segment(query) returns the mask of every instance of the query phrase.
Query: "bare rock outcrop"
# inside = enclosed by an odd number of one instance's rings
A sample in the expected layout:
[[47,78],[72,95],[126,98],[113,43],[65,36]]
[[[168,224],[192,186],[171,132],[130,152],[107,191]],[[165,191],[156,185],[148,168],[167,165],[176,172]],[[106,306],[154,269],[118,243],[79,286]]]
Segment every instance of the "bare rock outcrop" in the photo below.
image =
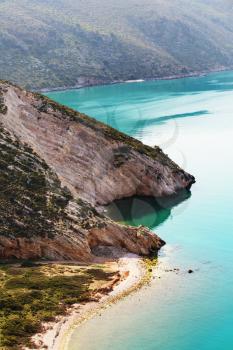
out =
[[94,205],[109,203],[116,199],[137,195],[149,195],[157,197],[174,194],[181,189],[191,186],[194,181],[193,177],[182,170],[165,155],[159,147],[152,148],[91,118],[56,103],[43,96],[25,91],[11,85],[1,84],[4,91],[4,98],[7,109],[7,113],[1,115],[0,121],[8,130],[13,132],[22,142],[26,142],[54,170],[64,185],[68,187],[74,196],[79,196]]
[[86,116],[56,103],[43,96],[23,90],[6,82],[0,82],[0,161],[1,165],[0,182],[0,258],[5,259],[13,258],[22,259],[35,258],[84,260],[91,260],[96,246],[115,246],[139,254],[146,255],[158,251],[165,242],[144,227],[135,228],[118,224],[96,212],[95,206],[106,204],[120,198],[136,195],[145,195],[159,197],[173,194],[185,188],[190,188],[195,181],[194,177],[188,174],[171,161],[158,147],[152,148]]

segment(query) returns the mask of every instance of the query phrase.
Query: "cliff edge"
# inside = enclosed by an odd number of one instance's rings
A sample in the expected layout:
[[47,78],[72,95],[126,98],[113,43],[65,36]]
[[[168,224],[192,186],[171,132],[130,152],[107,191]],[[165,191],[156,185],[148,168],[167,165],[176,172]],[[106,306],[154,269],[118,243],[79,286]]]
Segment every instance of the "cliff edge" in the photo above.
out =
[[78,260],[88,261],[92,259],[95,249],[100,246],[114,246],[124,248],[134,253],[147,255],[160,249],[164,242],[144,227],[135,228],[118,224],[96,212],[96,206],[107,204],[117,199],[137,195],[160,197],[174,194],[185,188],[189,189],[195,181],[194,177],[184,171],[167,157],[159,147],[152,148],[85,115],[58,104],[44,96],[26,91],[7,82],[0,82],[0,162],[1,166],[0,197],[0,258],[5,259],[14,258],[23,259],[36,258]]

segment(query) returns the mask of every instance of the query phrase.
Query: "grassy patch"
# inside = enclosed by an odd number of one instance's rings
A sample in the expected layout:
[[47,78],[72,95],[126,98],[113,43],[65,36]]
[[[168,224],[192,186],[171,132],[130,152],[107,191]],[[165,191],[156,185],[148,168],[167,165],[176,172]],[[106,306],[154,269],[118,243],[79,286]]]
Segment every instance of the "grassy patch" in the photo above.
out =
[[29,338],[34,334],[43,330],[41,325],[43,321],[52,321],[57,315],[61,315],[66,313],[69,306],[75,303],[81,303],[89,300],[95,291],[94,287],[96,282],[101,285],[112,279],[114,273],[105,266],[100,265],[96,266],[87,266],[55,265],[40,265],[33,267],[23,267],[19,265],[6,265],[0,266],[0,348],[17,349],[24,345],[34,348]]

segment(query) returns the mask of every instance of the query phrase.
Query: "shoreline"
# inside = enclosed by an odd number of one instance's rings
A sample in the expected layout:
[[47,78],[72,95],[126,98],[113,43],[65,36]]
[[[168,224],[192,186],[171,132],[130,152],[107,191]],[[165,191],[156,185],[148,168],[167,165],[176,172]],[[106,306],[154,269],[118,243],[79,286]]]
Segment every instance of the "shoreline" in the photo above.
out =
[[127,253],[117,259],[117,262],[121,278],[116,281],[111,291],[104,293],[98,301],[93,301],[82,304],[76,304],[72,306],[67,314],[63,316],[59,316],[55,322],[43,323],[44,331],[32,337],[32,340],[38,348],[42,349],[59,350],[63,350],[67,349],[73,331],[80,325],[93,317],[103,310],[146,285],[152,279],[152,270],[151,266],[158,260],[156,259],[151,261],[131,253]]
[[136,283],[121,292],[117,293],[117,290],[113,291],[113,294],[109,294],[106,298],[105,302],[96,307],[97,308],[90,309],[90,312],[84,313],[82,318],[73,323],[66,333],[60,335],[64,337],[58,348],[52,348],[52,350],[69,350],[68,346],[69,346],[73,333],[84,323],[89,321],[93,318],[99,314],[99,315],[107,309],[115,304],[120,303],[124,298],[129,297],[133,298],[135,293],[139,292],[144,287],[149,287],[152,280],[157,279],[157,283],[168,271],[177,272],[170,266],[170,259],[165,253],[165,256],[158,257],[153,260],[136,256],[140,263],[141,272],[141,276]]
[[59,92],[64,92],[70,90],[78,90],[86,88],[102,86],[106,86],[120,84],[126,84],[143,82],[152,81],[158,81],[175,80],[189,78],[200,77],[209,75],[213,73],[217,73],[231,71],[233,67],[231,68],[222,68],[210,70],[199,72],[195,72],[183,74],[171,75],[166,76],[162,77],[142,78],[140,78],[132,80],[128,80],[106,81],[101,81],[94,83],[86,83],[80,84],[82,83],[72,86],[66,86],[54,88],[32,89],[31,91],[40,93]]

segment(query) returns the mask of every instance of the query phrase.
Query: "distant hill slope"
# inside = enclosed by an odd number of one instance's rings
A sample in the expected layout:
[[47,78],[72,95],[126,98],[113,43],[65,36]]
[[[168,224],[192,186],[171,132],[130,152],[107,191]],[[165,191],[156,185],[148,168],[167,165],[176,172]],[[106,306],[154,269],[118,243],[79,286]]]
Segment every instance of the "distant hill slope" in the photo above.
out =
[[0,5],[0,79],[8,79],[31,88],[55,87],[98,82],[111,82],[115,80],[160,77],[206,71],[233,67],[233,9],[232,2],[227,0],[196,0],[190,1],[182,0],[60,0],[1,0]]

